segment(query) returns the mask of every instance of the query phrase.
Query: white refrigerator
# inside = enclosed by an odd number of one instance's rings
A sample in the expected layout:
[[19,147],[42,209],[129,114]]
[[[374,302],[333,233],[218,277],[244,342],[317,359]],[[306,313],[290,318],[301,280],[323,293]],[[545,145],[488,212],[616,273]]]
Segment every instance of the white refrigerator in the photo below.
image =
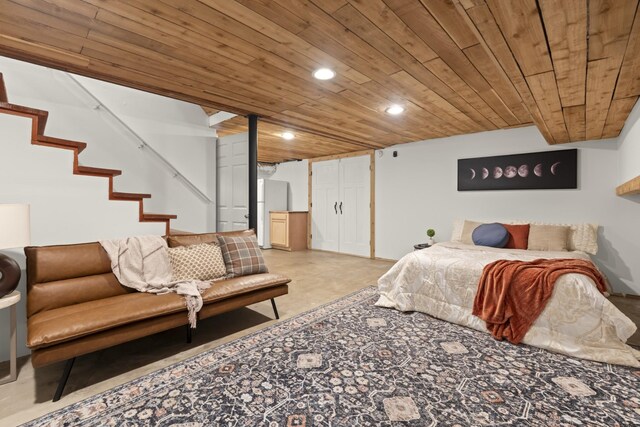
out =
[[287,210],[288,206],[288,182],[266,179],[258,179],[258,227],[257,234],[259,246],[265,249],[271,248],[270,241],[270,211]]

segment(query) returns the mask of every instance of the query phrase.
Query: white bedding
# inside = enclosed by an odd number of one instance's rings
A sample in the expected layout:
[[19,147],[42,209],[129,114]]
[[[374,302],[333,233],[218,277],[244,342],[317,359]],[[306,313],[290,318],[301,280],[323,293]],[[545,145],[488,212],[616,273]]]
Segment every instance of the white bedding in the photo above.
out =
[[[378,285],[381,296],[375,305],[406,311],[420,311],[441,319],[489,333],[483,321],[471,314],[478,283],[484,266],[499,259],[528,261],[541,258],[573,258],[589,260],[588,255],[582,252],[545,252],[490,248],[449,242],[437,244],[427,249],[410,253],[404,257],[379,279]],[[574,357],[609,363],[640,367],[640,352],[625,344],[626,340],[636,331],[636,325],[622,313],[599,292],[592,280],[582,274],[568,274],[558,278],[552,296],[544,310],[523,339],[523,343]]]

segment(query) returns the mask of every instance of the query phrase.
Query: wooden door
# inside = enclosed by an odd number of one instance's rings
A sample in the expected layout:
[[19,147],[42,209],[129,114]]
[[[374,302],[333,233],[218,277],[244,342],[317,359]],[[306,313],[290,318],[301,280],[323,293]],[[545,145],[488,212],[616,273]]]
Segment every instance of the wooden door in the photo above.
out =
[[370,156],[360,156],[356,157],[340,159],[340,199],[338,209],[340,226],[339,252],[362,256],[370,256],[370,231],[371,227],[370,208],[371,177],[370,166]]
[[329,161],[312,162],[312,215],[311,236],[312,248],[316,249],[332,251],[339,251],[339,228],[340,224],[338,210],[338,206],[340,194],[339,187],[339,160],[327,160]]
[[217,231],[243,230],[248,228],[248,143],[247,134],[240,134],[232,137],[219,139],[217,147]]

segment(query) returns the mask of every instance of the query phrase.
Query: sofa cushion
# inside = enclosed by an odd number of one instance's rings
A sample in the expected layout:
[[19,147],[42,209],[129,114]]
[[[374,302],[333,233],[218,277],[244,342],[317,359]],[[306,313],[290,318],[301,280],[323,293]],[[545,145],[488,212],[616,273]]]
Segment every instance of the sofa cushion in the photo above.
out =
[[123,287],[112,272],[99,275],[94,275],[64,280],[32,284],[27,293],[27,316],[31,316],[40,312],[91,301],[98,300],[125,294],[136,292],[134,289]]
[[111,273],[111,263],[107,254],[98,242],[90,243],[63,245],[35,247],[25,247],[24,251],[27,257],[27,267],[29,272],[27,280],[29,286],[35,283],[49,282],[102,274]]
[[218,236],[226,266],[227,274],[228,278],[269,272],[265,263],[255,235],[249,236]]
[[28,330],[27,345],[32,349],[43,347],[70,340],[134,322],[182,311],[185,311],[185,323],[187,319],[186,308],[184,297],[173,293],[159,295],[148,293],[135,292],[131,293],[59,308],[38,313],[28,318]]
[[[134,292],[132,293],[50,310],[35,314],[28,319],[28,329],[27,346],[32,349],[43,348],[128,324],[176,313],[184,312],[184,324],[188,323],[187,314],[184,297],[173,293],[160,295],[146,293]],[[259,274],[246,277],[242,277],[216,282],[202,294],[205,305],[214,302],[262,289],[280,286],[291,281],[287,277],[276,274]]]
[[183,246],[172,248],[168,248],[168,252],[172,270],[172,281],[198,280],[205,281],[217,279],[226,275],[226,268],[220,247],[216,244],[201,244],[189,246]]
[[206,289],[202,294],[203,299],[205,303],[213,302],[261,289],[278,286],[289,283],[292,280],[279,274],[267,273],[263,273],[246,276],[237,277],[213,283],[210,288]]
[[207,233],[195,234],[173,235],[167,237],[167,242],[169,247],[189,246],[197,244],[210,243],[218,243],[218,235],[227,236],[248,236],[255,235],[255,230],[249,229],[250,230],[231,231],[225,232]]

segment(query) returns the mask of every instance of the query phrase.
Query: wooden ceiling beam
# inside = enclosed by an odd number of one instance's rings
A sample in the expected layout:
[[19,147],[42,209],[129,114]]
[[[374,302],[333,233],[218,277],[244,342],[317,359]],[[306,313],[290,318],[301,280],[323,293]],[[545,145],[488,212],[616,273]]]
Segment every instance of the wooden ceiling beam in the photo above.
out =
[[554,68],[560,98],[563,107],[585,105],[586,83],[587,39],[587,0],[539,0],[544,24]]
[[[10,0],[0,8],[0,54],[184,100],[208,108],[240,115],[259,114],[265,125],[263,159],[270,161],[384,147],[403,142],[535,124],[550,144],[617,135],[640,93],[640,24],[637,0],[191,0]],[[313,79],[312,71],[327,66],[338,72],[335,78],[326,82]],[[297,144],[285,142],[276,134],[286,128],[301,134]],[[406,107],[405,115],[393,118],[383,111],[394,102]],[[224,132],[243,129],[232,123],[224,122]]]
[[482,45],[491,60],[498,65],[497,69],[499,73],[504,73],[511,82],[531,115],[532,121],[538,128],[547,142],[552,145],[556,143],[541,115],[540,110],[525,80],[522,72],[500,29],[487,4],[482,0],[465,1],[463,5],[462,0],[455,0],[457,9],[467,24],[474,28],[478,35]]

